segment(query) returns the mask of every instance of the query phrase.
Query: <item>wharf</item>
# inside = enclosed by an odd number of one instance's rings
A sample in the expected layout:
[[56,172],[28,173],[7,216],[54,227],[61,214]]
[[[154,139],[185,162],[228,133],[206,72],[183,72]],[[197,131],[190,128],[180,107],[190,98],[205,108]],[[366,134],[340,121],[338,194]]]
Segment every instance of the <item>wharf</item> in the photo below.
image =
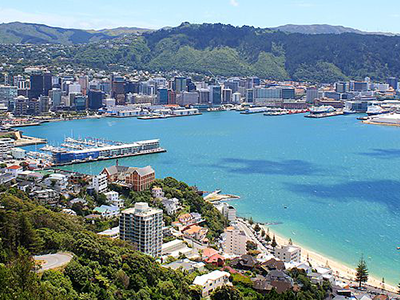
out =
[[137,119],[144,120],[161,119],[173,118],[178,117],[186,117],[202,115],[202,113],[194,113],[196,114],[184,115],[172,115],[148,116],[142,116],[137,118]]
[[305,115],[304,117],[309,118],[323,118],[337,116],[345,114],[341,111],[337,111],[337,112],[324,113],[314,114]]
[[42,138],[38,138],[26,136],[22,136],[22,137],[16,140],[15,142],[15,146],[17,147],[21,147],[33,145],[46,144],[47,142],[47,140]]
[[205,196],[204,199],[205,201],[212,202],[224,201],[232,199],[240,199],[240,196],[228,194],[220,194],[221,190],[217,190]]
[[162,148],[158,148],[158,149],[142,151],[143,152],[125,154],[123,155],[118,155],[106,157],[101,157],[93,159],[80,160],[76,161],[71,161],[63,163],[54,163],[53,166],[63,166],[70,165],[87,163],[99,161],[114,159],[124,158],[144,155],[162,153],[167,152],[167,150]]

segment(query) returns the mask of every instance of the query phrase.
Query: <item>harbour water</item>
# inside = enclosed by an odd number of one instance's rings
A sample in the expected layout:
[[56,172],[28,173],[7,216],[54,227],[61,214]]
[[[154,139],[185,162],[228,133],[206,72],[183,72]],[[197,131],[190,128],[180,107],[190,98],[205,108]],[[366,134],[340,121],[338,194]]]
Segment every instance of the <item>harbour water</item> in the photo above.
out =
[[[157,177],[172,176],[208,191],[220,189],[225,193],[240,195],[241,199],[231,202],[237,207],[239,215],[263,222],[278,222],[274,230],[311,249],[355,268],[362,252],[366,260],[371,274],[378,278],[385,277],[386,282],[395,285],[400,281],[400,251],[396,250],[400,242],[400,128],[362,124],[354,115],[320,119],[308,119],[301,115],[290,115],[273,118],[266,117],[261,114],[241,115],[237,112],[213,112],[190,118],[178,118],[143,121],[134,118],[116,119],[92,119],[44,124],[40,126],[23,128],[24,134],[47,139],[51,143],[61,143],[65,136],[84,137],[104,138],[126,142],[159,138],[163,148],[167,149],[166,153],[120,159],[119,164],[138,167],[150,165],[155,169]],[[100,161],[91,163],[69,166],[65,169],[95,174],[114,161]]]

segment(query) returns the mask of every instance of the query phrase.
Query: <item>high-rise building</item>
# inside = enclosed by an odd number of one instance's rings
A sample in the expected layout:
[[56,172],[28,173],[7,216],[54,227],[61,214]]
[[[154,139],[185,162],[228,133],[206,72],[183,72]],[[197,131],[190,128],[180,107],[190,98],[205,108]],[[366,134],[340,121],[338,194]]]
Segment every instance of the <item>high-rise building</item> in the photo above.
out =
[[176,104],[176,95],[175,91],[171,89],[172,90],[168,90],[168,104]]
[[295,89],[291,87],[284,87],[280,90],[282,90],[282,99],[295,99]]
[[162,234],[162,219],[163,213],[161,209],[152,208],[148,206],[148,203],[143,202],[139,202],[135,204],[134,208],[130,208],[122,211],[119,224],[120,226],[120,239],[131,242],[137,250],[157,258],[161,255],[163,237]]
[[108,185],[107,179],[107,175],[105,174],[100,174],[96,176],[93,176],[92,181],[92,185],[96,193],[102,193],[106,192]]
[[223,95],[222,100],[223,98],[223,103],[231,103],[232,101],[232,90],[230,89],[225,89],[227,88],[223,89],[222,93]]
[[88,105],[89,109],[93,109],[95,110],[101,108],[104,96],[104,92],[103,92],[99,90],[90,90],[88,93]]
[[82,95],[78,95],[74,97],[74,105],[75,109],[80,111],[85,110],[86,110],[87,106],[87,97]]
[[61,89],[59,88],[53,88],[53,89],[49,91],[49,96],[51,100],[52,104],[52,107],[56,108],[57,107],[61,105],[62,93]]
[[14,99],[14,107],[12,111],[13,111],[14,115],[18,116],[23,115],[27,115],[28,113],[28,98],[23,96],[19,96]]
[[246,92],[246,102],[249,103],[253,103],[254,101],[254,89],[247,89]]
[[349,86],[347,82],[338,82],[336,83],[335,84],[335,88],[336,92],[341,93],[345,93],[349,91]]
[[221,86],[217,85],[212,85],[214,86],[210,86],[210,102],[214,105],[220,105],[222,101],[221,88]]
[[48,96],[49,94],[49,92],[52,88],[52,74],[49,72],[47,72],[43,74],[43,92],[44,96]]
[[39,99],[39,109],[41,113],[48,113],[50,109],[50,100],[49,96],[40,96]]
[[319,91],[317,87],[308,87],[306,93],[306,102],[309,103],[313,103],[315,99],[319,98]]
[[243,255],[247,253],[247,249],[246,248],[248,239],[244,231],[241,230],[237,227],[232,226],[225,229],[225,239],[223,243],[224,252],[229,254],[238,255]]
[[238,104],[241,102],[241,94],[239,92],[235,92],[234,94],[233,92],[232,101],[233,103]]
[[163,105],[167,105],[168,103],[168,89],[166,88],[159,88],[157,92],[157,103]]
[[78,80],[78,82],[80,85],[82,90],[82,94],[84,95],[88,95],[87,94],[89,90],[89,77],[86,75],[82,76],[80,76]]
[[18,90],[16,86],[8,86],[0,85],[0,104],[2,104],[7,107],[8,106],[10,101],[14,101],[12,100],[17,97],[17,92]]
[[184,91],[187,91],[187,81],[186,77],[175,77],[174,80],[173,88],[176,93],[180,93]]
[[197,92],[196,91],[192,92],[189,92],[185,91],[177,95],[177,104],[184,106],[193,104],[197,104],[199,101],[199,96]]
[[44,78],[42,73],[32,73],[30,77],[30,89],[28,93],[29,100],[34,98],[38,99],[43,93],[44,89]]
[[197,91],[199,95],[199,103],[202,104],[208,104],[210,101],[210,90],[205,88],[201,88],[203,89],[198,89]]
[[29,99],[28,102],[28,109],[27,114],[32,115],[39,115],[40,113],[40,104],[39,100],[34,98],[35,99]]

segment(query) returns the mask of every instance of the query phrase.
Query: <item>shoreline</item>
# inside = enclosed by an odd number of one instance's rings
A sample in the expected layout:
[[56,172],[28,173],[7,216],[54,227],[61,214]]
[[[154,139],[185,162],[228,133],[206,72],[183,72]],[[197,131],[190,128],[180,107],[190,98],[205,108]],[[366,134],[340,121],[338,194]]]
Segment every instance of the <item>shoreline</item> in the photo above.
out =
[[[334,271],[334,275],[347,283],[355,283],[355,277],[356,271],[352,268],[347,266],[346,264],[335,259],[330,258],[325,255],[318,252],[297,242],[294,242],[293,245],[300,247],[301,251],[302,261],[307,262],[307,255],[312,266],[317,265],[323,267],[328,264],[330,268]],[[270,237],[275,236],[278,245],[287,245],[289,240],[289,239],[278,233],[274,230],[267,226],[262,224],[261,226],[267,233],[267,229],[269,229]],[[374,287],[380,289],[382,288],[382,282],[375,277],[370,275],[366,284]],[[386,291],[397,293],[399,289],[389,284],[385,283],[384,286]]]

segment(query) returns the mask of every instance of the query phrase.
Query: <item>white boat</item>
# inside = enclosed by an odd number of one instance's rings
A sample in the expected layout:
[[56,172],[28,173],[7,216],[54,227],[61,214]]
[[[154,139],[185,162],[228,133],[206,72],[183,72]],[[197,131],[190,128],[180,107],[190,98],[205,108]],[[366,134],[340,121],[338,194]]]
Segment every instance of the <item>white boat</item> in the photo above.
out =
[[382,108],[383,107],[379,104],[375,102],[369,102],[368,105],[366,113],[369,115],[375,115],[384,114],[389,112],[389,110]]

